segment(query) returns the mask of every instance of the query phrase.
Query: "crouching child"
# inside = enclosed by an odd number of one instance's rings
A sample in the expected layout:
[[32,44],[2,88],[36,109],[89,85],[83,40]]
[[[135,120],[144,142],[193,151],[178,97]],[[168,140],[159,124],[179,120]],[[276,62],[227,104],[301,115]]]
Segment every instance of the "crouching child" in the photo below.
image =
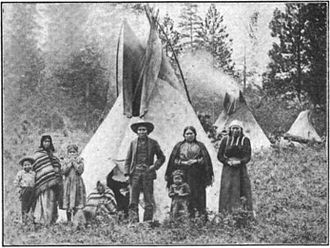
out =
[[33,206],[34,204],[34,195],[35,177],[36,173],[32,170],[32,166],[34,162],[34,159],[30,157],[24,157],[19,161],[19,165],[23,168],[17,174],[14,183],[18,190],[19,198],[21,202],[22,223],[26,224],[29,218],[29,211],[32,217]]
[[117,211],[117,204],[114,195],[113,191],[106,186],[106,183],[101,183],[103,182],[98,181],[96,186],[96,190],[89,195],[84,209],[84,214],[86,222],[86,224],[90,224],[93,220],[109,220],[113,218],[113,215],[115,215]]
[[184,177],[184,174],[182,170],[175,170],[172,175],[173,180],[173,184],[171,185],[170,186],[169,192],[169,196],[172,200],[171,205],[171,217],[174,219],[182,218],[184,216],[188,216],[188,200],[190,193],[190,189],[188,184],[183,181]]
[[128,218],[129,196],[129,185],[125,178],[118,167],[115,167],[108,176],[107,179],[107,185],[114,193],[117,205],[117,212],[119,220],[121,221]]

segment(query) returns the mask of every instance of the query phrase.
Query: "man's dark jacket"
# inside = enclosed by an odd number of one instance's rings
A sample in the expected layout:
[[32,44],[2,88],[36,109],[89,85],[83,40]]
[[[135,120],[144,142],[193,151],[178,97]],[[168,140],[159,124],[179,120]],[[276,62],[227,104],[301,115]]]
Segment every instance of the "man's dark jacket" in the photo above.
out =
[[[149,168],[152,164],[153,165],[155,166],[155,170],[152,170],[148,173],[150,173],[150,179],[156,179],[156,172],[162,165],[165,161],[165,157],[157,141],[148,137],[147,138],[147,145],[148,149],[147,158],[147,165]],[[126,158],[125,167],[125,175],[131,175],[134,173],[136,166],[136,158],[137,146],[138,138],[137,138],[131,142],[130,145]],[[154,160],[155,154],[157,158],[155,162]]]

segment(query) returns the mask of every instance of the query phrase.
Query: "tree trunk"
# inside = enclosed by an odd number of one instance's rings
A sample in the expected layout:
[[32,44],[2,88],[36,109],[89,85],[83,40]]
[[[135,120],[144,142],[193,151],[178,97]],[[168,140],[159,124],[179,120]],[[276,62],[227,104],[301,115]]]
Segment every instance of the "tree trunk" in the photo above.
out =
[[245,93],[246,87],[246,54],[245,45],[244,47],[244,60],[243,75],[243,93]]
[[301,75],[301,54],[300,56],[301,48],[301,29],[302,31],[301,24],[300,16],[298,13],[298,22],[299,27],[297,41],[297,88],[296,88],[299,101],[301,104],[301,80],[302,82]]
[[88,80],[86,84],[85,95],[85,100],[87,103],[90,95],[90,81]]

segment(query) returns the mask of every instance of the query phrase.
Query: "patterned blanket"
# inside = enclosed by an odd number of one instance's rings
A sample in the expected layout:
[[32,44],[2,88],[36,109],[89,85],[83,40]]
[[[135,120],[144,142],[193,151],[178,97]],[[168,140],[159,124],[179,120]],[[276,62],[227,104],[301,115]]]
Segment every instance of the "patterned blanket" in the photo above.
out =
[[117,208],[117,204],[115,199],[114,194],[111,189],[107,188],[106,188],[105,192],[101,194],[97,191],[97,190],[91,193],[88,197],[87,202],[85,206],[84,211],[88,211],[93,213],[94,214],[98,214],[96,213],[100,210],[104,210],[107,214],[112,214],[116,213]]
[[51,187],[57,187],[56,192],[60,191],[62,186],[61,165],[59,159],[56,157],[47,153],[46,151],[42,150],[38,150],[34,155],[35,162],[33,165],[33,169],[36,173],[35,184],[35,194],[36,198],[40,193]]

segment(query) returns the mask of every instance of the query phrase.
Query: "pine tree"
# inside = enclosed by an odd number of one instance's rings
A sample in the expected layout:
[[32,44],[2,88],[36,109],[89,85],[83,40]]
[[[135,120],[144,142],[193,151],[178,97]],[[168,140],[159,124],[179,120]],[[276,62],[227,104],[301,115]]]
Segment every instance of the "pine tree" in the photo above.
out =
[[214,4],[211,4],[204,20],[200,26],[200,30],[198,30],[198,40],[199,45],[207,50],[213,55],[214,59],[214,66],[219,67],[228,72],[232,72],[233,68],[233,63],[231,58],[232,50],[231,45],[233,41],[229,39],[229,35],[226,31],[226,27],[223,23],[223,17],[220,13],[216,8]]
[[243,70],[242,74],[243,78],[243,88],[245,91],[247,83],[247,82],[256,83],[258,74],[258,69],[259,65],[258,60],[258,55],[257,57],[259,46],[259,42],[260,38],[258,34],[259,30],[259,22],[258,24],[259,16],[259,11],[255,11],[249,16],[249,20],[247,26],[246,24],[246,28],[248,39],[246,42],[243,42],[244,46],[243,65]]
[[305,69],[306,69],[308,60],[305,53],[306,49],[306,45],[304,34],[305,30],[304,29],[305,21],[302,16],[302,12],[303,4],[286,4],[286,8],[284,13],[277,9],[274,12],[273,19],[270,24],[272,31],[271,36],[279,38],[279,44],[274,42],[272,50],[269,53],[271,60],[269,65],[268,82],[265,82],[265,88],[272,94],[286,94],[288,96],[301,98],[303,96],[302,87],[303,81],[306,80],[306,76]]
[[106,102],[107,94],[107,87],[108,83],[105,79],[105,69],[101,64],[101,59],[102,55],[99,48],[90,43],[83,48],[77,51],[71,53],[70,61],[66,67],[62,68],[56,72],[56,75],[60,81],[59,86],[70,90],[70,96],[81,99],[86,105],[84,106],[89,106],[103,110],[104,106]]
[[202,20],[200,16],[197,14],[198,10],[198,5],[194,3],[185,3],[183,9],[182,7],[180,16],[181,20],[178,25],[181,31],[181,45],[183,49],[188,48],[192,50],[194,50],[198,45],[199,44],[198,39],[198,34]]
[[259,30],[258,23],[260,12],[256,11],[249,17],[248,32],[250,45],[250,49],[249,64],[249,74],[253,75],[257,73],[257,69],[259,65],[257,56],[256,55],[258,51],[257,50],[259,45],[258,28]]
[[[173,53],[172,48],[177,56],[179,55],[180,51],[180,46],[178,45],[180,37],[180,35],[178,31],[174,30],[174,22],[166,12],[165,18],[164,16],[162,23],[160,23],[161,27],[161,30],[159,30],[160,38],[164,46],[166,56],[170,59],[173,64],[174,60],[174,56]],[[164,30],[165,34],[163,32]]]
[[[66,88],[70,90],[70,96],[82,97],[84,101],[88,101],[92,92],[91,90],[96,82],[95,76],[92,72],[87,75],[86,73],[90,68],[86,68],[89,66],[93,68],[96,62],[89,60],[100,59],[94,56],[95,44],[91,44],[86,40],[85,29],[85,23],[87,22],[89,13],[87,5],[78,3],[72,4],[59,4],[49,5],[47,11],[49,18],[48,45],[46,49],[48,53],[48,64],[51,68],[49,69],[58,80],[58,86]],[[86,77],[81,78],[82,74]],[[77,67],[78,63],[81,67]]]
[[3,10],[9,19],[5,19],[6,33],[4,33],[4,72],[3,76],[4,82],[3,86],[4,98],[4,127],[7,133],[16,138],[20,135],[18,129],[23,122],[27,122],[35,124],[39,121],[34,117],[38,111],[35,107],[38,100],[41,85],[44,80],[44,64],[43,55],[38,46],[38,34],[40,30],[37,19],[38,17],[37,4],[30,4],[23,3],[19,4],[13,4],[5,6]]
[[71,3],[69,4],[48,4],[45,13],[48,17],[48,29],[47,31],[48,35],[46,45],[44,49],[48,55],[47,58],[47,64],[49,65],[53,64],[54,69],[58,66],[66,63],[66,61],[71,53],[80,49],[84,47],[86,43],[85,40],[84,33],[85,24],[88,18],[87,6],[83,4],[77,3]]
[[10,42],[6,48],[6,65],[7,65],[5,73],[11,74],[16,78],[11,83],[17,82],[19,89],[19,96],[27,96],[36,91],[40,82],[41,82],[43,76],[42,72],[44,68],[44,64],[41,52],[37,45],[38,43],[36,36],[36,34],[41,27],[37,24],[36,17],[37,13],[36,4],[22,4],[15,4],[12,9],[13,13],[10,23],[11,29],[8,34]]
[[271,61],[264,85],[269,94],[285,94],[286,96],[297,97],[302,102],[309,100],[316,104],[325,103],[326,75],[326,9],[325,4],[312,4],[286,4],[285,12],[281,12],[277,8],[274,12],[274,17],[270,24],[272,31],[272,36],[279,38],[279,44],[274,42],[273,48],[269,53]]
[[324,3],[308,3],[304,8],[304,15],[307,20],[304,33],[308,46],[306,46],[306,55],[309,59],[309,63],[308,80],[304,81],[303,87],[309,94],[313,103],[323,105],[326,103],[326,94],[327,72],[327,5]]
[[[69,118],[81,128],[88,130],[92,128],[90,124],[94,121],[95,117],[94,113],[103,111],[107,101],[107,95],[109,83],[105,76],[106,71],[103,65],[104,57],[105,53],[95,38],[91,33],[94,26],[94,32],[98,31],[99,26],[88,21],[92,21],[89,17],[93,9],[88,5],[80,3],[73,3],[69,4],[55,4],[47,5],[46,13],[48,17],[48,37],[47,44],[44,48],[47,53],[47,66],[48,78],[52,85],[48,85],[48,94],[53,96],[53,100],[62,98],[62,102],[55,102],[56,106],[62,110]],[[104,16],[99,16],[100,20]],[[91,25],[88,28],[87,24]]]

